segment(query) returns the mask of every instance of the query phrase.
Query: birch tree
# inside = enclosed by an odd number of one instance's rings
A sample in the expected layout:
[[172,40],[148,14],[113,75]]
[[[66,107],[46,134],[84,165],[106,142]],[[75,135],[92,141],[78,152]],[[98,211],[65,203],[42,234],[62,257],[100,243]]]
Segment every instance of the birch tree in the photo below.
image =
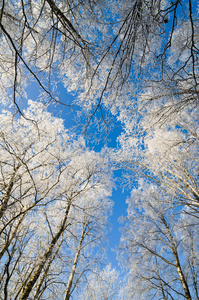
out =
[[[130,173],[126,176],[133,190],[131,196],[128,200],[128,213],[122,237],[121,250],[124,254],[123,261],[127,260],[127,269],[130,264],[128,298],[151,299],[198,299],[198,285],[197,281],[198,265],[197,261],[198,253],[197,241],[198,229],[198,127],[197,108],[191,110],[187,109],[168,122],[161,125],[156,121],[154,126],[148,127],[149,117],[141,122],[146,131],[141,140],[130,135],[124,139],[124,135],[121,139],[123,157],[119,157]],[[135,179],[141,177],[143,179]]]
[[[72,234],[75,234],[75,245],[74,258],[71,265],[70,274],[67,284],[65,295],[65,300],[69,300],[71,295],[75,288],[75,287],[80,288],[82,280],[86,281],[85,280],[87,276],[89,276],[86,270],[90,269],[91,272],[102,261],[99,257],[100,253],[98,249],[98,253],[94,254],[93,250],[98,248],[95,247],[96,243],[103,249],[104,239],[104,234],[107,230],[106,225],[107,227],[106,214],[110,209],[110,205],[107,201],[106,204],[100,202],[96,198],[90,197],[90,199],[82,205],[80,212],[75,212],[75,216],[78,213],[77,223]],[[101,256],[103,253],[101,250]],[[105,201],[105,199],[102,200]]]
[[198,247],[197,243],[198,227],[198,215],[191,215],[191,210],[179,205],[175,206],[173,201],[167,193],[156,186],[140,181],[138,188],[133,190],[131,196],[128,201],[128,214],[122,238],[122,246],[124,250],[123,261],[126,261],[126,266],[130,265],[128,293],[128,298],[138,299],[198,299],[198,285],[197,281],[198,273]]
[[[54,117],[43,108],[43,106],[34,102],[29,102],[30,106],[19,119],[13,119],[12,114],[6,111],[1,116],[1,254],[1,296],[4,300],[8,298],[17,299],[27,299],[31,297],[38,300],[44,297],[57,298],[55,290],[59,289],[70,295],[75,287],[74,280],[78,261],[81,269],[85,269],[80,258],[83,252],[85,258],[87,245],[91,254],[91,244],[95,248],[104,234],[104,230],[111,203],[107,198],[110,194],[111,186],[106,161],[101,155],[87,149],[82,137],[77,138],[74,134],[70,133],[64,128],[62,120]],[[88,255],[87,266],[92,261]],[[81,278],[81,271],[76,278]]]

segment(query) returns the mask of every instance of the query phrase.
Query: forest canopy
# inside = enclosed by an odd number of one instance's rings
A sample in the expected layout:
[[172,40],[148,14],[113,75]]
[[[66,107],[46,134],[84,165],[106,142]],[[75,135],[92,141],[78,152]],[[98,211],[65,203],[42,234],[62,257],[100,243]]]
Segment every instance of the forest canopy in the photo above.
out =
[[[199,7],[197,1],[191,0],[110,0],[0,0],[0,101],[1,105],[0,128],[0,276],[0,299],[86,299],[91,297],[96,300],[119,299],[199,300],[199,251],[198,247],[199,205],[199,159],[198,155],[199,133],[198,109],[199,95]],[[127,199],[128,208],[125,216],[121,217],[121,241],[117,248],[119,262],[125,271],[123,275],[111,266],[105,257],[106,248],[105,237],[114,200],[111,196],[113,187],[119,185],[130,195]],[[100,133],[103,138],[119,122],[121,130],[117,135],[117,148],[109,147],[101,140],[101,150],[90,146],[89,129],[97,142]],[[67,114],[61,118],[52,113],[54,105],[59,113],[66,106],[66,113],[77,107],[80,131],[75,127],[66,128]],[[32,88],[38,91],[37,99],[29,100]],[[60,86],[65,93],[73,98],[60,96]],[[115,174],[121,175],[118,181]],[[76,118],[76,108],[73,113]]]

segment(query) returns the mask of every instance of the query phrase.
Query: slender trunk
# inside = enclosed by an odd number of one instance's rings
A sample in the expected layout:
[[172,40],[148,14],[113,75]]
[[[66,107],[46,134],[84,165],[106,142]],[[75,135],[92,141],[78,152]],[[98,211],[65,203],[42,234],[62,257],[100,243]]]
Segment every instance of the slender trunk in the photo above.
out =
[[69,300],[70,298],[71,293],[70,293],[73,281],[73,277],[74,277],[77,265],[78,260],[81,250],[83,241],[85,237],[86,228],[84,226],[83,228],[81,238],[79,242],[79,243],[74,260],[71,270],[71,271],[68,282],[66,290],[66,292],[64,300]]
[[2,203],[0,207],[0,220],[4,214],[4,212],[5,212],[7,208],[8,202],[10,198],[11,193],[13,185],[14,185],[14,179],[19,168],[20,168],[20,164],[18,164],[16,168],[12,174],[9,182],[7,185],[5,193],[3,197],[2,198]]
[[177,271],[181,282],[185,293],[185,296],[187,300],[191,300],[191,296],[187,282],[184,275],[181,267],[179,258],[178,254],[177,249],[174,242],[173,237],[169,228],[166,221],[162,215],[162,219],[165,226],[167,230],[170,240],[172,246],[171,248],[175,259]]
[[15,237],[19,227],[21,223],[25,216],[26,215],[23,215],[16,226],[11,236],[11,238],[7,241],[5,243],[0,252],[0,261],[2,257],[9,247],[12,241]]
[[[39,295],[40,294],[42,285],[48,273],[49,269],[51,265],[51,264],[55,258],[59,250],[62,243],[62,240],[58,248],[55,252],[53,256],[51,258],[47,265],[47,267],[46,267],[42,277],[39,283],[38,284],[35,294],[34,299],[38,299]],[[42,293],[43,295],[43,292]]]
[[6,262],[5,268],[6,274],[6,278],[4,288],[4,299],[7,300],[8,294],[8,289],[10,278],[11,277],[10,274],[9,268],[12,258],[10,255],[7,264]]
[[71,200],[68,204],[65,214],[64,220],[63,220],[61,225],[57,233],[53,238],[47,250],[40,261],[40,262],[37,267],[31,278],[24,288],[22,294],[20,298],[20,300],[24,300],[29,298],[28,297],[35,284],[41,273],[47,261],[50,257],[56,244],[58,241],[61,235],[64,231],[66,226],[66,223],[67,219],[71,204]]
[[179,259],[178,254],[176,250],[177,249],[173,249],[173,253],[176,261],[176,265],[177,269],[181,282],[183,286],[186,297],[187,300],[191,300],[191,297],[187,282],[182,271]]

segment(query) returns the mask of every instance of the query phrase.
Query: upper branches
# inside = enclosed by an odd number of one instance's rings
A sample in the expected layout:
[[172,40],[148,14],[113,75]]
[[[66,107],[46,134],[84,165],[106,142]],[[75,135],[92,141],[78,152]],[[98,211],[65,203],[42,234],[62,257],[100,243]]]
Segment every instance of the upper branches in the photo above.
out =
[[140,91],[147,91],[151,95],[145,99],[145,104],[155,102],[159,108],[165,111],[167,102],[172,100],[172,107],[174,111],[178,111],[190,104],[198,104],[198,20],[194,2],[190,0],[188,6],[182,1],[121,1],[114,1],[107,7],[103,1],[54,1],[50,0],[40,1],[13,1],[3,0],[1,10],[1,32],[2,46],[1,64],[2,76],[1,87],[3,96],[2,100],[6,100],[7,95],[13,95],[13,100],[20,110],[19,100],[23,95],[25,79],[29,73],[31,79],[35,80],[47,96],[49,101],[58,101],[53,88],[55,79],[62,80],[68,90],[78,92],[77,102],[89,115],[89,123],[99,109],[102,114],[101,106],[105,106],[113,113],[122,113],[124,109],[132,110],[128,103],[138,103]]

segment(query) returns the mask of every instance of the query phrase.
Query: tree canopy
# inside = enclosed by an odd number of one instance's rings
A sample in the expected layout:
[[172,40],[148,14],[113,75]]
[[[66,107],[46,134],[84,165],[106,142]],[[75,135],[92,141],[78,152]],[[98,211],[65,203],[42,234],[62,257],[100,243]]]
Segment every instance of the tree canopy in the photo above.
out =
[[[158,300],[199,299],[198,270],[199,171],[198,147],[199,139],[198,105],[199,99],[198,69],[199,65],[199,6],[196,0],[110,0],[0,0],[0,103],[2,111],[0,117],[0,276],[0,299],[61,299],[68,300],[74,296],[78,299],[90,297],[94,299],[153,299]],[[124,174],[119,179],[122,188],[131,195],[127,199],[128,209],[122,225],[121,243],[118,247],[118,258],[126,273],[123,281],[119,271],[111,267],[104,257],[105,234],[108,227],[108,220],[114,200],[110,200],[112,188],[116,183],[114,170]],[[121,131],[117,136],[117,147],[108,148],[101,140],[101,152],[95,146],[91,149],[87,133],[91,129],[93,136],[99,138],[97,130],[111,129],[110,123],[113,119],[112,128],[119,122]],[[82,134],[74,128],[65,128],[65,120],[53,115],[52,104],[56,104],[60,112],[64,106],[70,109],[77,105],[82,127]],[[66,94],[74,95],[74,101],[59,96],[60,83]],[[38,99],[28,100],[32,88],[38,91]]]

